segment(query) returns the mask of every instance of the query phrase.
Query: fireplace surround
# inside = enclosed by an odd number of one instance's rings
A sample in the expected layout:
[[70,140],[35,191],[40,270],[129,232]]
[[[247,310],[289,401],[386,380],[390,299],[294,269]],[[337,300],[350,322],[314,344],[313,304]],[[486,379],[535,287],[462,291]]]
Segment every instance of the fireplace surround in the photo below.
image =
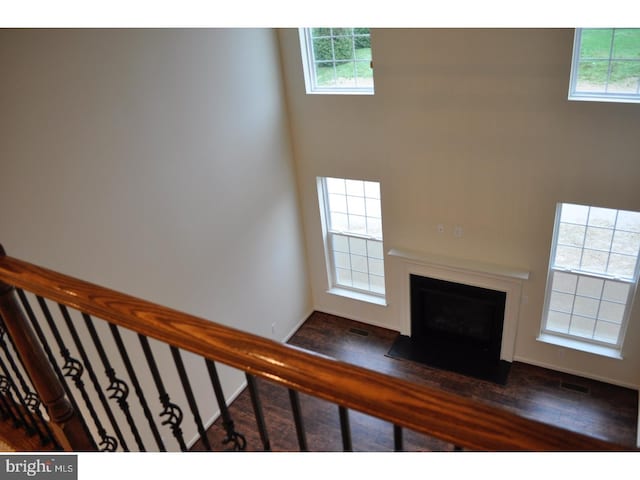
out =
[[522,293],[522,282],[528,279],[529,273],[524,270],[473,261],[418,253],[405,250],[393,249],[389,253],[392,263],[394,277],[401,287],[401,297],[398,303],[402,328],[398,340],[390,352],[390,356],[402,356],[438,367],[502,383],[506,380],[506,373],[514,355],[519,309]]

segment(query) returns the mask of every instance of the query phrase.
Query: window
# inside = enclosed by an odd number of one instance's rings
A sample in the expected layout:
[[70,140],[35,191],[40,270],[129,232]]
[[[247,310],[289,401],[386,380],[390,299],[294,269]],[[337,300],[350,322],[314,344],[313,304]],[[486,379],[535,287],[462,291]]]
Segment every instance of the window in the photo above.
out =
[[624,28],[588,28],[575,30],[569,97],[572,100],[587,100],[635,103],[640,102],[640,29]]
[[383,303],[385,292],[384,263],[380,191],[380,184],[376,182],[325,177],[318,180],[319,195],[325,238],[325,248],[331,289],[333,293],[345,294],[345,291],[363,295],[346,295],[379,303]]
[[564,203],[558,205],[557,209],[545,303],[544,317],[541,332],[543,336],[578,340],[585,347],[588,343],[594,349],[581,348],[596,353],[601,346],[620,352],[638,279],[638,255],[640,247],[640,213],[635,212]]
[[303,68],[307,93],[326,94],[342,93],[347,94],[373,94],[374,90],[373,75],[371,64],[371,45],[369,28],[305,28],[299,30]]

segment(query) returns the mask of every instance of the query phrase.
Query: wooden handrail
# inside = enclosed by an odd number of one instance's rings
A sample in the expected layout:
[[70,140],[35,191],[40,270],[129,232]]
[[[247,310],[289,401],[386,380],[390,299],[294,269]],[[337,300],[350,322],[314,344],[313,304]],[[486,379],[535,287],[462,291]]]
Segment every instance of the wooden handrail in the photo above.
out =
[[49,270],[12,257],[0,255],[0,281],[47,298],[163,342],[270,380],[284,386],[382,419],[403,427],[470,449],[496,451],[582,451],[630,450],[621,446],[519,416],[506,410],[451,393],[419,385],[248,333]]

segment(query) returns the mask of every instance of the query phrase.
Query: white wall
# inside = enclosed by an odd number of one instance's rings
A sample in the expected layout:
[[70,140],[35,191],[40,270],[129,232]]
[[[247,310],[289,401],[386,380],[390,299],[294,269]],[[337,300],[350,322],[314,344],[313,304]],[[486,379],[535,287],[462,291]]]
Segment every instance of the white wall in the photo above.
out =
[[[521,268],[532,272],[522,291],[529,301],[521,307],[515,354],[516,359],[629,386],[640,385],[640,307],[633,312],[621,361],[537,343],[556,202],[572,202],[639,211],[640,147],[640,110],[637,105],[567,101],[573,29],[522,30],[372,29],[375,96],[305,95],[297,32],[291,29],[280,32],[307,243],[314,308],[399,330],[401,286],[387,279],[388,307],[379,307],[327,294],[327,276],[324,261],[316,187],[316,176],[333,176],[381,181],[385,249],[400,248]],[[453,225],[463,226],[463,238],[453,238]],[[445,234],[438,234],[436,225],[445,224]],[[394,270],[393,260],[387,258],[387,270]]]
[[[0,30],[0,241],[10,255],[228,325],[269,337],[275,322],[275,339],[283,340],[310,312],[311,304],[298,202],[282,88],[277,37],[273,30]],[[226,394],[234,394],[243,379],[238,373],[223,371]],[[205,408],[205,417],[212,415],[212,401]],[[210,390],[205,381],[197,381],[198,388]]]

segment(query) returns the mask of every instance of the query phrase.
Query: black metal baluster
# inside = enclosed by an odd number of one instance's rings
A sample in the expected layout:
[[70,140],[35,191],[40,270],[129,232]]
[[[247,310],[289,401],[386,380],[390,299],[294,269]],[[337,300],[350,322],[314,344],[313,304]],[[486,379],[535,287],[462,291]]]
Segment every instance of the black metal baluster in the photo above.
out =
[[19,428],[23,426],[26,428],[27,426],[23,416],[18,406],[15,401],[11,392],[11,382],[9,377],[0,374],[0,393],[4,399],[6,403],[8,410],[11,414],[13,421],[14,428]]
[[459,452],[464,451],[463,447],[456,445],[454,445],[453,450],[454,451]]
[[178,442],[182,451],[186,451],[187,449],[180,426],[183,418],[183,414],[181,408],[170,401],[170,397],[166,391],[163,383],[156,363],[147,338],[140,334],[138,336],[155,384],[159,394],[159,399],[164,410],[160,413],[160,417],[168,417],[160,424],[165,425],[169,425],[174,436]]
[[348,452],[352,452],[353,450],[352,445],[351,432],[350,428],[348,411],[345,407],[339,406],[339,415],[341,428],[341,432],[343,443],[343,451]]
[[[59,304],[59,308],[62,314],[68,329],[71,334],[77,350],[81,357],[82,361],[96,392],[106,414],[124,451],[129,451],[128,447],[107,400],[84,347],[66,306]],[[114,450],[118,447],[116,443]]]
[[234,423],[227,407],[222,388],[215,363],[207,359],[206,362],[207,367],[212,384],[223,422],[223,427],[226,433],[226,436],[222,443],[224,444],[233,443],[233,450],[244,450],[246,447],[246,440],[244,436],[235,431],[234,427]]
[[124,364],[137,396],[143,409],[144,414],[148,421],[151,430],[158,447],[161,452],[166,452],[166,448],[156,425],[153,419],[152,413],[149,407],[138,379],[117,326],[113,324],[109,324],[109,326]]
[[206,449],[210,451],[212,450],[211,445],[208,439],[199,411],[187,374],[179,349],[171,345],[170,348],[178,374],[180,379],[190,408],[200,437]]
[[65,363],[62,368],[65,376],[70,378],[80,393],[94,423],[101,439],[100,445],[102,446],[101,450],[106,451],[114,451],[117,447],[117,440],[113,437],[108,435],[97,414],[86,389],[82,377],[84,370],[81,362],[72,357],[63,340],[43,297],[37,296],[37,299],[60,350],[60,353],[64,359]]
[[[5,340],[6,330],[3,323],[0,322],[0,347],[4,351],[5,357],[8,361],[14,375],[11,375],[4,361],[0,358],[0,367],[7,377],[16,378],[22,389],[23,395],[19,391],[14,381],[13,385],[25,415],[25,419],[28,419],[28,425],[27,432],[36,433],[40,439],[42,445],[48,444],[51,439],[47,435],[40,427],[43,422],[42,415],[40,411],[40,399],[30,389],[23,377]],[[39,414],[39,418],[35,417]]]
[[[22,386],[25,396],[24,398],[26,406],[37,416],[37,421],[42,426],[43,430],[42,434],[44,438],[41,435],[42,446],[46,445],[51,441],[55,448],[61,450],[62,448],[49,426],[48,422],[44,417],[42,413],[42,403],[40,398],[36,393],[32,391],[30,386],[26,382],[18,367],[9,351],[9,346],[3,343],[2,348],[4,349],[6,357],[8,358],[12,367]],[[19,362],[21,363],[29,381],[33,386],[33,382],[25,368],[20,357],[17,353],[18,351],[11,337],[7,335],[11,349],[15,352]],[[5,330],[3,322],[0,327]],[[40,436],[40,430],[38,427],[38,432]],[[4,338],[0,334],[0,339]],[[0,315],[0,322],[2,320]]]
[[300,451],[304,452],[308,451],[308,450],[301,409],[298,392],[289,388],[289,394],[291,406],[295,424],[296,430]]
[[108,398],[116,400],[128,423],[140,451],[146,451],[142,440],[131,414],[129,405],[127,400],[129,393],[129,387],[124,381],[118,378],[108,358],[93,322],[90,316],[83,312],[82,314],[91,337],[105,369],[105,373],[110,383],[106,390],[113,392]]
[[[74,395],[72,395],[71,391],[64,375],[55,358],[43,331],[29,302],[23,290],[15,288],[24,309],[39,340],[46,354],[50,364],[54,369],[73,408],[77,412],[82,412],[79,408]],[[91,439],[93,449],[97,450],[97,447],[83,415],[79,415],[82,426],[87,437]],[[51,317],[50,313],[43,300],[37,297],[44,315],[48,322]],[[44,304],[44,310],[42,307]]]
[[403,428],[397,425],[394,425],[394,449],[396,452],[401,451],[403,451],[404,447],[403,446]]
[[251,374],[245,373],[246,378],[251,400],[258,429],[265,452],[271,450],[270,442],[262,409],[262,407],[255,379]]

